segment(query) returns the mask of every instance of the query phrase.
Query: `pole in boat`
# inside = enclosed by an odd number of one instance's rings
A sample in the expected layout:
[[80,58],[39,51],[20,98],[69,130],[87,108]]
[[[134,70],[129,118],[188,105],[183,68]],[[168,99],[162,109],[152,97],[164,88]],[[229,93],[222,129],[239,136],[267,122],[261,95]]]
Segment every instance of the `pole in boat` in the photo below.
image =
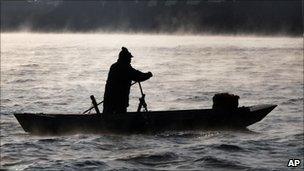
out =
[[137,112],[140,112],[141,108],[144,107],[145,112],[148,112],[147,105],[145,101],[145,94],[144,94],[142,89],[141,84],[142,83],[138,82],[140,90],[142,96],[143,97],[139,98],[139,102],[140,100],[138,107]]
[[98,105],[94,96],[92,94],[90,97],[92,101],[93,106],[95,109],[96,113],[100,115],[101,114],[99,110]]

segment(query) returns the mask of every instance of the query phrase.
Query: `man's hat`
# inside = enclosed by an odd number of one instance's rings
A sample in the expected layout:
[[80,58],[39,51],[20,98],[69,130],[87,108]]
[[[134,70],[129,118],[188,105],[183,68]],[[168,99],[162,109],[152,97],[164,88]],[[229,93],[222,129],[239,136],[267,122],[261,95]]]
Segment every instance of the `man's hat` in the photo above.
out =
[[132,58],[133,56],[128,50],[127,48],[123,47],[122,48],[122,49],[119,54],[119,58],[123,58],[127,57]]

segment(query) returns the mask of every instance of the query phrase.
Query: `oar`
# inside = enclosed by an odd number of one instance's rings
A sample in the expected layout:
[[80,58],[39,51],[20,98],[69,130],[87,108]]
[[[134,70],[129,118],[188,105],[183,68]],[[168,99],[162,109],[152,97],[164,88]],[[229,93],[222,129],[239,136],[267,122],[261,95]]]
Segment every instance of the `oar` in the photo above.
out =
[[[102,101],[98,103],[97,104],[96,102],[95,100],[95,105],[94,105],[82,113],[85,114],[94,108],[95,108],[96,105],[97,108],[98,109],[98,107],[97,106],[103,103],[105,101]],[[131,86],[137,83],[138,82],[133,82],[131,85]],[[92,101],[94,103],[93,101],[94,101],[94,100],[93,100],[92,100],[92,96],[95,97],[92,95],[90,97]],[[138,83],[140,84],[139,81]],[[142,93],[142,90],[141,91]],[[94,99],[95,99],[96,98],[94,98]],[[98,110],[98,111],[99,111],[100,110]]]

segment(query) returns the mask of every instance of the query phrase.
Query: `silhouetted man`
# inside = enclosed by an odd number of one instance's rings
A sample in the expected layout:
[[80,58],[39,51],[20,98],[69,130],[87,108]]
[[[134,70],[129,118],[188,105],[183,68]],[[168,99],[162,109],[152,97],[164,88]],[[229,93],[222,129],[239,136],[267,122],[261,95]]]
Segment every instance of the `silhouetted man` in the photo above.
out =
[[112,65],[108,74],[108,78],[106,83],[104,96],[103,109],[103,114],[121,113],[125,113],[129,104],[129,95],[130,91],[131,81],[141,82],[146,80],[153,76],[151,72],[145,73],[139,71],[135,69],[131,66],[131,61],[132,55],[127,48],[123,47],[119,55],[117,62]]

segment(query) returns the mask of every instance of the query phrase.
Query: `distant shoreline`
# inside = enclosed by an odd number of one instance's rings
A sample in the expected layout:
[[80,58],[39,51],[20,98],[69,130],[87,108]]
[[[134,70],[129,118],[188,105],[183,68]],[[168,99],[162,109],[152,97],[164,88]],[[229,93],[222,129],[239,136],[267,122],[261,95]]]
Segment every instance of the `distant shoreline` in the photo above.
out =
[[223,36],[232,37],[234,36],[241,37],[284,37],[297,38],[301,38],[304,36],[303,34],[299,34],[295,35],[296,34],[278,33],[269,34],[263,33],[233,33],[235,34],[227,33],[216,33],[204,32],[200,33],[182,32],[140,32],[112,31],[105,31],[101,30],[89,31],[71,31],[67,30],[55,31],[43,31],[23,30],[18,30],[2,31],[1,29],[0,33],[3,34],[17,34],[21,33],[42,34],[118,34],[149,35],[154,35],[175,36]]
[[303,2],[299,0],[291,1],[286,0],[280,1],[241,1],[237,0],[232,2],[221,0],[216,2],[209,2],[204,0],[190,1],[186,0],[180,1],[159,0],[153,1],[145,1],[131,0],[125,1],[107,0],[85,1],[57,1],[55,2],[38,0],[36,1],[1,1],[1,28],[2,32],[19,31],[44,32],[71,32],[75,33],[110,32],[142,33],[153,34],[177,34],[181,35],[185,34],[206,35],[245,35],[278,36],[282,35],[292,37],[303,36]]

